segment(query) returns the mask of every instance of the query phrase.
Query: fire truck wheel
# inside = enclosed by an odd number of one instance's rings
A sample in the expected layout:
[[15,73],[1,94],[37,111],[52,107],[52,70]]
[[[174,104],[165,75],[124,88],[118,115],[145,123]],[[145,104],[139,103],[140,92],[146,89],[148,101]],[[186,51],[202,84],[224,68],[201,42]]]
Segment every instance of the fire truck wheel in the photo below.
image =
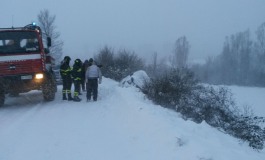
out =
[[4,91],[0,91],[0,105],[1,107],[4,103],[5,99],[5,95]]
[[50,101],[54,100],[55,96],[55,89],[53,84],[51,80],[47,80],[47,82],[43,84],[43,91],[42,89],[44,100],[46,101]]

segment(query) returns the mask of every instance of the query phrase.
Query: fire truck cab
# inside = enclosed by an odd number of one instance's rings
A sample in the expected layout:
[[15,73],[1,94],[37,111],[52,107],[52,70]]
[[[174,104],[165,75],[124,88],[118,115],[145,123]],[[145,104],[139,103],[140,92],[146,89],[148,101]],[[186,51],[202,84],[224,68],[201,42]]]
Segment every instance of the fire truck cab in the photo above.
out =
[[52,62],[53,58],[50,56],[48,48],[51,46],[51,40],[48,36],[46,48],[44,47],[42,33],[40,27],[34,24],[30,24],[24,27],[14,28],[0,28],[0,106],[4,104],[6,94],[17,96],[21,93],[28,92],[32,90],[42,90],[44,100],[49,101],[53,100],[55,97],[55,93],[57,89],[54,72],[53,71],[53,66]]

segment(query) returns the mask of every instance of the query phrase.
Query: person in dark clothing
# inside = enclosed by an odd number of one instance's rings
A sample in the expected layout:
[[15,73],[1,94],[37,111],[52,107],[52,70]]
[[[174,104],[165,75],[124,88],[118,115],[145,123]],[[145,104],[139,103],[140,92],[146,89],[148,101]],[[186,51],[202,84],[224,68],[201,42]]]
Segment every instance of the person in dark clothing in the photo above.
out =
[[90,66],[94,63],[96,62],[92,59],[94,58],[90,58],[88,62],[88,66]]
[[102,80],[102,76],[101,72],[99,68],[95,63],[91,57],[89,61],[91,64],[92,65],[88,67],[86,71],[86,77],[87,93],[87,101],[90,101],[91,99],[91,93],[93,93],[93,100],[96,101],[97,101],[98,93],[98,84],[100,84]]
[[69,101],[73,100],[72,96],[71,95],[72,76],[71,74],[72,70],[69,64],[71,59],[69,56],[65,56],[64,59],[61,64],[60,69],[60,74],[62,78],[63,84],[62,95],[63,93],[63,100],[67,100],[66,94],[68,95],[68,99]]
[[80,92],[80,87],[81,83],[82,71],[81,73],[82,69],[81,70],[82,66],[82,63],[80,59],[76,59],[74,63],[73,68],[72,75],[74,83],[74,98],[73,100],[77,102],[81,101],[81,100],[78,96]]
[[86,82],[85,84],[86,78],[85,77],[86,71],[89,65],[89,61],[87,60],[85,60],[82,66],[82,74],[81,81],[82,91],[86,91],[86,84],[85,86]]

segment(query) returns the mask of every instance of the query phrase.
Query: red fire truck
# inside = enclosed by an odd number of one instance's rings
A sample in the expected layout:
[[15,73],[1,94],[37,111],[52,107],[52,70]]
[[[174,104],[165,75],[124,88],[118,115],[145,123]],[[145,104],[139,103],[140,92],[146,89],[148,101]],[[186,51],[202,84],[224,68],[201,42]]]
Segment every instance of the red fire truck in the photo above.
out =
[[0,106],[4,104],[5,98],[7,94],[18,96],[20,92],[21,93],[27,92],[33,90],[42,90],[44,100],[49,101],[53,100],[55,97],[55,93],[57,89],[54,72],[53,71],[52,58],[49,53],[49,48],[51,45],[51,38],[47,37],[47,45],[45,49],[43,42],[42,32],[40,27],[34,24],[30,24],[24,27],[14,28],[0,28]]

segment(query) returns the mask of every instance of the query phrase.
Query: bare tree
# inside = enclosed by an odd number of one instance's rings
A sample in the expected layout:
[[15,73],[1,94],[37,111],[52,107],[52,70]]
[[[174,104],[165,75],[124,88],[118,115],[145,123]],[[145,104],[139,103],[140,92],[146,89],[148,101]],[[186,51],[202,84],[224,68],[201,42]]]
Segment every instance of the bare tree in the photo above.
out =
[[255,55],[252,65],[254,72],[251,73],[255,73],[256,74],[251,77],[255,77],[254,81],[256,82],[254,83],[261,84],[263,87],[265,84],[265,22],[264,22],[257,28],[256,35],[257,39],[254,44],[254,57]]
[[47,37],[50,37],[52,41],[52,45],[50,48],[50,52],[53,57],[55,60],[59,60],[62,55],[62,53],[63,41],[59,39],[60,37],[60,33],[56,31],[55,21],[56,17],[55,15],[51,15],[49,11],[50,10],[45,9],[41,11],[40,12],[38,15],[39,26],[42,28],[43,39],[45,43],[47,39]]
[[154,52],[153,55],[151,64],[149,65],[150,73],[152,77],[155,76],[156,76],[157,72],[157,66],[158,68],[157,64],[158,66],[157,61],[157,52]]
[[175,41],[175,46],[172,62],[173,67],[182,68],[187,67],[187,63],[189,51],[190,45],[189,47],[189,42],[188,42],[186,37],[185,36],[181,36],[183,37],[178,38],[176,42]]
[[257,58],[256,56],[256,63],[260,69],[264,70],[265,73],[265,62],[264,64],[265,60],[265,22],[259,26],[256,32],[257,40],[254,45],[256,47],[254,47]]
[[251,59],[252,46],[252,42],[250,39],[250,34],[249,30],[248,30],[244,32],[240,32],[230,36],[230,38],[227,37],[225,42],[224,45],[222,53],[220,57],[221,59],[220,64],[221,62],[221,69],[219,73],[223,75],[222,81],[226,84],[237,84],[244,85],[249,84],[249,79]]
[[144,68],[144,60],[138,57],[138,55],[133,52],[131,52],[125,49],[120,49],[122,50],[119,50],[117,55],[115,59],[115,65],[116,71],[120,72],[121,73],[121,77],[120,78],[122,79],[138,70],[140,70]]
[[97,63],[101,64],[104,66],[101,69],[103,75],[108,78],[112,78],[114,67],[115,62],[114,59],[114,51],[111,47],[105,46],[104,48],[100,49],[99,53],[98,54],[94,56],[94,60],[95,59]]
[[[163,57],[159,59],[158,58],[158,53],[156,52],[155,51],[152,55],[152,59],[151,63],[147,65],[145,70],[148,74],[149,77],[153,78],[162,77],[160,76],[166,74],[167,70],[169,70],[169,69],[171,66],[167,64],[168,60],[168,58],[169,57]],[[170,59],[169,59],[170,62],[172,60]]]
[[255,48],[257,48],[257,52],[260,54],[265,55],[265,22],[261,24],[258,28],[256,32],[257,38],[257,42],[255,44]]

